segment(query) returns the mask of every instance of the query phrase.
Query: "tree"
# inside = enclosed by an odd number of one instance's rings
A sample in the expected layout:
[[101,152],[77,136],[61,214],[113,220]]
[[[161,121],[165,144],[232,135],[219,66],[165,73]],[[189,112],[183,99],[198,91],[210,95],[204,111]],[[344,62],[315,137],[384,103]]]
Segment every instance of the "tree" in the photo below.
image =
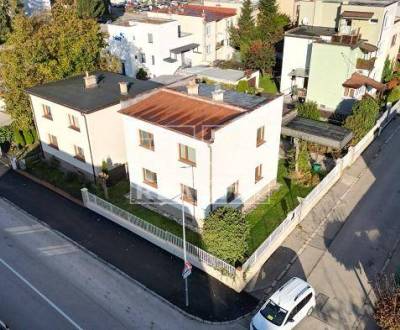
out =
[[76,7],[77,13],[80,18],[98,18],[104,15],[104,14],[108,13],[108,2],[107,2],[103,0],[76,0]]
[[255,28],[255,24],[252,13],[253,9],[251,0],[245,0],[243,3],[240,18],[239,16],[237,27],[230,27],[230,36],[231,46],[237,49],[240,49],[242,44],[245,44],[251,41]]
[[11,130],[10,126],[2,126],[4,127],[0,127],[0,144],[5,144],[3,143],[10,142],[12,139],[13,135],[12,128]]
[[296,108],[299,116],[305,118],[318,121],[320,118],[320,113],[318,109],[317,103],[312,101],[305,101],[307,102],[297,104]]
[[387,98],[387,102],[391,102],[392,103],[397,102],[400,98],[400,86],[398,86],[391,90]]
[[379,105],[376,100],[371,97],[367,96],[362,99],[363,100],[356,101],[352,108],[352,114],[346,118],[345,122],[344,127],[350,129],[354,135],[352,143],[355,144],[359,142],[368,132],[375,124],[377,117],[379,113]]
[[400,288],[399,283],[396,283],[396,280],[385,275],[380,278],[379,277],[375,286],[375,291],[377,294],[377,301],[375,305],[374,317],[378,325],[381,329],[385,329],[396,330],[400,329]]
[[393,77],[393,64],[390,60],[388,56],[385,60],[383,69],[382,74],[382,79],[381,77],[382,82],[386,83],[390,81]]
[[257,70],[261,70],[262,74],[268,72],[274,66],[275,62],[275,51],[274,46],[270,43],[258,39],[251,42],[248,47],[241,49],[242,55],[242,59],[244,62],[246,67],[252,69]]
[[147,71],[142,68],[139,68],[139,69],[136,74],[136,78],[142,80],[147,80],[148,77],[147,72]]
[[222,207],[217,209],[205,218],[203,229],[203,239],[208,251],[212,254],[234,265],[244,261],[246,253],[248,250],[248,244],[249,228],[244,216],[240,211],[229,207]]
[[5,88],[5,93],[4,97],[7,111],[13,119],[15,127],[21,130],[31,129],[32,125],[32,117],[29,99],[25,90],[30,87],[52,81],[62,79],[88,71],[91,71],[99,67],[101,49],[104,47],[104,41],[98,25],[93,19],[79,19],[76,12],[62,2],[56,2],[52,8],[51,15],[47,15],[27,17],[22,15],[17,15],[13,21],[12,31],[6,43],[6,50],[0,53],[0,75],[3,79],[3,84]]
[[8,35],[11,31],[12,20],[16,13],[18,13],[22,6],[22,3],[18,0],[0,0],[0,44],[4,43],[6,40]]

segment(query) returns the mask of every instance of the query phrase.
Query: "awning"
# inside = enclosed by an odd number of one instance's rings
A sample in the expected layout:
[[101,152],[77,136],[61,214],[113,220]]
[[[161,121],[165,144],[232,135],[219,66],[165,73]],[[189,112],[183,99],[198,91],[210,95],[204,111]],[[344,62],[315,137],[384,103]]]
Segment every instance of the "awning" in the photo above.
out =
[[166,58],[165,58],[162,60],[168,63],[173,63],[177,62],[177,59],[176,59],[170,57]]
[[304,77],[309,77],[309,69],[297,68],[295,69],[293,69],[289,74],[289,76]]
[[370,43],[364,42],[362,42],[359,47],[364,53],[368,53],[375,52],[378,50],[378,47]]
[[342,18],[349,19],[353,19],[368,20],[372,18],[374,14],[373,12],[369,12],[351,11],[345,11],[341,13]]
[[296,117],[283,126],[280,134],[301,139],[310,142],[329,147],[336,149],[341,149],[349,143],[353,137],[353,133],[349,130],[343,127],[324,122],[312,120],[300,117]]
[[357,89],[363,86],[368,86],[374,88],[379,91],[382,91],[386,89],[386,85],[375,80],[369,77],[362,75],[358,73],[353,73],[352,76],[343,83],[343,87],[352,88]]
[[178,54],[182,53],[187,52],[196,48],[200,45],[195,43],[191,43],[180,47],[175,48],[170,50],[171,53]]

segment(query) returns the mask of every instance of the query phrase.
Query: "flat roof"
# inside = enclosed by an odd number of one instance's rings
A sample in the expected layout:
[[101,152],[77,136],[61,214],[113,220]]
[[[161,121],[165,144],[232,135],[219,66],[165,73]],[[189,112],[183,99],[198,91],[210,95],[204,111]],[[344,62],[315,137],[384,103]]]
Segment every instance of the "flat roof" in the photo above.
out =
[[241,79],[245,76],[245,72],[241,70],[229,69],[223,69],[215,67],[201,66],[192,67],[180,70],[180,72],[186,73],[192,75],[197,75],[207,77],[211,79],[226,80],[224,81],[236,82]]
[[200,17],[204,17],[206,22],[217,21],[229,17],[236,16],[236,9],[232,8],[218,7],[207,6],[197,5],[181,5],[179,6],[171,6],[168,8],[156,8],[151,11],[154,13],[163,13],[181,15],[185,16]]
[[[239,107],[248,110],[252,110],[276,98],[276,95],[271,95],[259,96],[243,93],[238,92],[231,90],[224,90],[224,103]],[[217,86],[200,83],[199,86],[199,96],[212,100],[212,92],[214,92]],[[181,86],[171,87],[171,89],[187,94],[187,87],[183,85],[179,85]]]
[[345,5],[349,5],[367,6],[380,7],[385,7],[395,3],[399,1],[400,0],[356,0],[352,1],[350,0],[348,4]]
[[302,37],[308,37],[317,38],[323,36],[332,36],[336,34],[338,32],[333,28],[316,26],[302,25],[301,25],[286,32],[285,35],[290,35]]
[[171,130],[205,141],[211,141],[212,137],[212,130],[245,113],[245,111],[241,111],[225,105],[206,101],[195,97],[189,96],[167,89],[163,89],[158,91],[146,98],[126,108],[119,111],[122,114],[130,116],[150,123]]
[[113,25],[128,26],[134,26],[134,23],[139,22],[137,23],[142,23],[158,25],[175,21],[173,20],[164,18],[152,17],[142,14],[124,13],[124,14],[116,19],[111,23],[108,23]]
[[[145,81],[132,78],[112,72],[97,71],[93,73],[97,76],[98,86],[86,90],[84,86],[83,75],[79,75],[74,77],[28,88],[27,92],[32,95],[37,96],[50,101],[84,113],[89,113],[106,108],[119,103],[122,99],[133,98],[145,92],[162,86],[163,85],[149,80]],[[128,96],[121,95],[120,91],[119,82],[128,82]]]
[[196,48],[199,47],[199,44],[195,43],[191,43],[172,49],[170,49],[170,52],[175,54],[179,54],[182,53],[187,52]]
[[341,149],[349,143],[353,136],[352,131],[340,126],[335,125],[325,122],[317,121],[304,118],[298,116],[282,126],[281,134],[284,135],[302,139],[303,140],[322,145],[336,149]]

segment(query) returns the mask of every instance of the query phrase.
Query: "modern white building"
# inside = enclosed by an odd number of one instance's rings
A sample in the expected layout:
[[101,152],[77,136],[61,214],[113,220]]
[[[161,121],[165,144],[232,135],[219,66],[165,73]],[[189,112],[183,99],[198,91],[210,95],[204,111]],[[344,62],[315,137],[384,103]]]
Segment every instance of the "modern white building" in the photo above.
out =
[[141,81],[117,74],[108,72],[97,72],[91,75],[75,77],[34,87],[27,90],[31,100],[34,118],[43,152],[46,158],[56,157],[60,162],[65,169],[77,171],[90,179],[96,177],[105,161],[111,171],[125,166],[126,156],[124,138],[122,133],[123,127],[122,119],[117,113],[122,107],[124,103],[147,92],[160,86],[159,84],[149,81]]
[[161,9],[155,9],[147,14],[152,17],[163,17],[161,18],[176,20],[181,27],[182,30],[193,35],[193,42],[199,45],[193,55],[192,60],[192,65],[211,64],[217,60],[227,60],[233,57],[234,50],[229,43],[229,27],[237,24],[237,11],[233,8],[216,7],[199,5],[182,5]]
[[283,96],[267,97],[250,95],[227,90],[223,91],[213,86],[192,82],[151,92],[146,97],[119,111],[124,119],[125,139],[132,199],[179,219],[181,210],[181,199],[183,199],[185,211],[193,227],[202,227],[202,219],[215,208],[222,205],[247,208],[256,202],[275,186],[278,166],[283,100]]
[[174,74],[178,68],[191,66],[192,62],[193,53],[196,52],[199,45],[193,42],[194,39],[192,34],[186,32],[176,20],[163,18],[151,17],[144,15],[126,13],[111,23],[104,24],[109,37],[108,43],[110,52],[121,59],[124,73],[134,78],[139,68],[144,68],[150,77]]

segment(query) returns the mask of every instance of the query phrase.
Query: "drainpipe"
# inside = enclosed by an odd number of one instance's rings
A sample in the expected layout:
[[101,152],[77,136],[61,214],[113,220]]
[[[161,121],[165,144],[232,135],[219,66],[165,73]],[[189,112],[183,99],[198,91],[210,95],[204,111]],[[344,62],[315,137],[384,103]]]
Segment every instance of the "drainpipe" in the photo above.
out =
[[94,182],[96,185],[96,175],[93,158],[92,151],[89,134],[88,128],[87,119],[85,115],[86,114],[81,113],[85,121],[85,126],[88,142],[90,156],[92,168]]
[[209,152],[209,174],[210,172],[209,181],[209,194],[210,212],[214,211],[213,210],[213,202],[212,193],[213,195],[212,186],[212,144],[208,144]]

